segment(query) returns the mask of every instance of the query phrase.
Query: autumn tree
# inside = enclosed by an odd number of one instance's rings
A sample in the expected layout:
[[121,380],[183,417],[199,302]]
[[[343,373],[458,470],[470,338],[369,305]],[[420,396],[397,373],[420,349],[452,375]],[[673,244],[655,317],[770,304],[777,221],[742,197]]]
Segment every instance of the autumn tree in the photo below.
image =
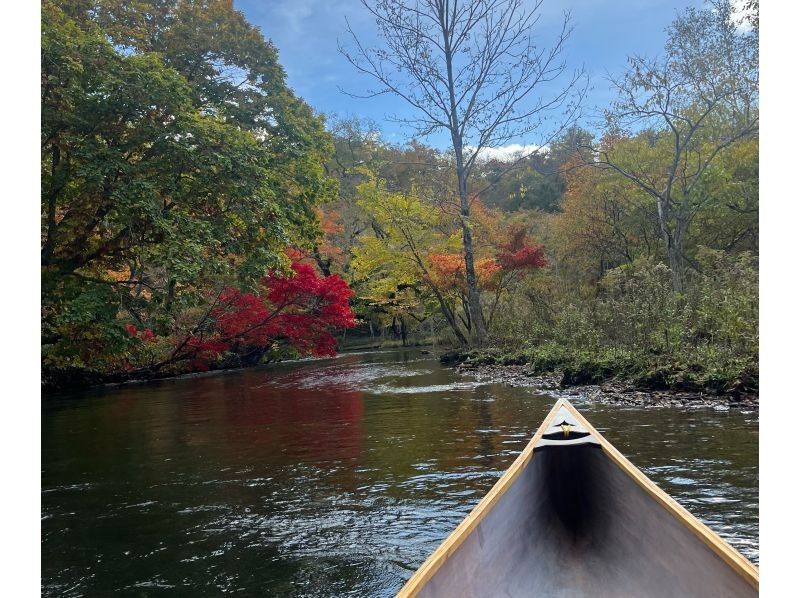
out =
[[577,107],[568,101],[580,78],[578,73],[572,74],[558,90],[552,93],[555,83],[567,71],[562,55],[571,30],[569,16],[565,17],[552,45],[548,47],[534,43],[534,28],[539,19],[540,0],[529,11],[522,0],[474,0],[462,2],[447,0],[363,0],[363,4],[374,18],[384,48],[365,47],[351,29],[353,45],[341,51],[358,71],[371,77],[378,85],[366,93],[366,98],[390,93],[404,100],[414,110],[414,115],[400,120],[424,137],[440,130],[448,133],[452,147],[455,173],[454,197],[457,204],[470,312],[476,343],[481,344],[487,332],[481,306],[470,210],[473,194],[470,189],[471,178],[482,149],[502,145],[512,140],[542,132],[544,117],[565,107],[568,121]]
[[369,225],[369,220],[355,202],[356,186],[365,179],[362,170],[365,166],[372,167],[382,161],[385,146],[374,122],[354,117],[341,117],[329,115],[327,125],[333,140],[333,150],[325,163],[326,172],[338,181],[338,199],[319,207],[319,217],[323,234],[312,249],[311,255],[322,272],[327,275],[335,271],[346,276],[350,269],[350,254],[354,243]]
[[267,270],[288,268],[284,250],[289,243],[310,248],[319,231],[315,208],[335,194],[335,181],[324,173],[323,161],[332,148],[322,120],[288,88],[274,47],[226,1],[144,0],[132,3],[117,0],[46,2],[42,5],[41,91],[42,113],[41,144],[42,174],[41,206],[42,326],[44,359],[51,364],[91,365],[93,355],[124,351],[130,342],[120,323],[127,321],[165,336],[178,326],[182,312],[201,305],[224,286],[255,286]]
[[[490,331],[498,307],[503,296],[513,290],[516,284],[530,272],[548,266],[543,246],[530,243],[526,228],[512,228],[510,234],[506,233],[506,240],[500,243],[488,257],[482,257],[476,260],[476,270],[480,290],[492,296],[484,319]],[[429,273],[432,281],[444,294],[453,296],[456,302],[461,304],[462,308],[459,318],[467,331],[471,331],[472,325],[470,318],[464,261],[462,254],[434,254],[427,256],[430,264]]]
[[236,288],[225,289],[218,297],[205,322],[195,328],[171,357],[172,362],[189,359],[207,361],[227,352],[236,354],[240,360],[256,364],[264,354],[282,345],[289,347],[301,355],[335,355],[336,347],[335,330],[354,327],[355,321],[348,302],[354,293],[338,275],[319,276],[310,265],[293,263],[293,276],[272,272],[262,279],[258,293],[242,291]]
[[[586,161],[597,167],[610,169],[637,185],[655,201],[661,235],[671,270],[673,291],[680,292],[684,287],[687,235],[692,220],[711,197],[701,189],[708,171],[733,144],[756,136],[758,128],[758,35],[755,27],[743,30],[739,27],[732,3],[728,0],[718,0],[706,9],[689,8],[674,21],[668,30],[668,37],[663,58],[634,57],[629,59],[629,67],[622,76],[611,81],[619,97],[606,115],[609,131],[614,135],[606,137],[608,143],[592,148]],[[645,130],[636,146],[614,143],[622,135],[629,135]]]
[[[459,344],[466,345],[475,325],[470,310],[465,260],[462,251],[462,230],[447,211],[448,205],[442,205],[422,192],[401,193],[389,191],[382,179],[372,178],[359,186],[358,202],[374,220],[374,235],[362,237],[354,250],[353,266],[357,274],[356,283],[372,301],[395,309],[404,307],[408,316],[415,317],[416,307],[432,304],[426,311],[436,311],[442,316]],[[531,242],[527,233],[527,227],[495,210],[486,209],[477,199],[473,205],[473,223],[476,252],[475,265],[479,290],[491,299],[487,303],[487,312],[483,319],[490,326],[500,301],[519,281],[533,271],[547,266],[543,246]]]
[[[435,302],[458,343],[464,345],[469,343],[460,323],[456,308],[431,273],[430,254],[445,253],[457,243],[451,221],[445,214],[414,193],[398,193],[387,190],[384,181],[372,176],[358,187],[358,202],[373,218],[373,235],[362,238],[354,251],[353,265],[365,296],[375,303],[397,306],[397,300],[405,302],[409,313],[416,303],[424,302],[427,294]],[[408,303],[414,297],[414,303]]]
[[372,221],[356,201],[357,186],[366,179],[365,169],[375,173],[385,184],[388,189],[398,192],[406,192],[424,187],[432,194],[439,194],[450,181],[443,180],[442,172],[448,165],[447,157],[440,152],[414,139],[402,145],[390,145],[381,136],[376,124],[368,119],[329,115],[327,125],[333,139],[334,150],[325,164],[326,172],[338,181],[339,196],[337,200],[329,202],[319,208],[319,218],[324,234],[310,253],[323,273],[341,272],[349,282],[353,282],[349,276],[351,250],[359,237],[370,229]]
[[570,274],[574,279],[583,283],[595,283],[609,270],[623,264],[631,264],[637,257],[661,255],[660,238],[655,209],[642,190],[626,179],[606,170],[581,168],[578,157],[567,163],[565,174],[566,189],[560,207],[561,211],[550,219],[551,246],[561,267],[562,275]]

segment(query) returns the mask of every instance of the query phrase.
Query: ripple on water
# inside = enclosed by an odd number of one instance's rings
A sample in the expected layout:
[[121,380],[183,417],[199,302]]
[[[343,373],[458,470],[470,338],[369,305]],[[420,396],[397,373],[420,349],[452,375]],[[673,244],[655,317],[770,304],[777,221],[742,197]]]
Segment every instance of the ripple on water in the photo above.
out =
[[[74,397],[67,405],[42,409],[42,594],[49,596],[113,595],[121,593],[164,594],[189,588],[196,596],[226,593],[319,596],[391,596],[487,492],[517,456],[554,401],[527,389],[480,383],[415,352],[381,352],[232,372],[214,376],[110,390],[99,396]],[[749,558],[758,561],[758,417],[733,412],[624,409],[589,404],[579,396],[575,401],[595,427],[660,486]]]
[[477,382],[452,382],[452,383],[421,386],[402,386],[387,384],[368,385],[365,387],[370,393],[378,395],[417,394],[422,395],[426,395],[456,391],[470,391],[484,384]]

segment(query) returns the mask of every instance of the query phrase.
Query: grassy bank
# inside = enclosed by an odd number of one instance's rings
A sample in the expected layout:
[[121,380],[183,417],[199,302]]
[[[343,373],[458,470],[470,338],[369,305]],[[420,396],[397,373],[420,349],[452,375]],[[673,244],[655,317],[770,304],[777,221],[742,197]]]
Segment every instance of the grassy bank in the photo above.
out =
[[758,394],[758,365],[747,359],[709,355],[682,356],[649,355],[617,349],[601,349],[594,351],[586,351],[567,349],[554,344],[544,344],[536,347],[519,350],[506,350],[495,348],[450,352],[441,357],[446,363],[478,366],[483,365],[518,366],[523,364],[531,375],[557,374],[563,387],[598,384],[614,380],[631,384],[642,390],[665,390],[695,392],[709,394],[738,396]]
[[465,350],[451,356],[454,361],[476,365],[516,365],[533,375],[555,375],[562,386],[594,385],[616,380],[641,390],[698,393],[705,395],[753,396],[758,394],[758,277],[756,258],[747,254],[732,256],[718,251],[704,250],[698,253],[698,269],[688,276],[686,289],[680,294],[672,290],[670,269],[658,261],[642,260],[608,271],[593,292],[566,291],[545,277],[527,282],[517,294],[510,296],[502,311],[495,319],[488,348]]

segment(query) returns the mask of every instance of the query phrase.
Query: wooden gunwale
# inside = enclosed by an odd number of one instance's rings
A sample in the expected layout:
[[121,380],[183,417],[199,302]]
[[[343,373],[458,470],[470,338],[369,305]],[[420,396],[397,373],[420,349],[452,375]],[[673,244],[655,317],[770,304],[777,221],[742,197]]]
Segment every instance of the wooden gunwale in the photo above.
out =
[[723,539],[689,512],[674,499],[661,489],[625,457],[586,420],[568,401],[564,401],[564,406],[599,442],[605,454],[633,480],[638,485],[703,542],[715,553],[727,563],[753,587],[757,589],[759,582],[759,573],[757,568],[748,560]]
[[430,556],[407,582],[397,595],[397,598],[403,598],[415,596],[424,585],[446,561],[449,556],[457,549],[519,476],[524,468],[533,456],[535,446],[564,402],[561,398],[549,412],[529,443],[525,447],[517,458],[485,496],[470,513]]
[[397,598],[407,598],[415,596],[458,548],[517,479],[534,455],[534,449],[560,408],[564,407],[595,437],[604,453],[640,487],[730,566],[753,587],[758,589],[759,579],[758,569],[724,540],[701,522],[661,489],[629,461],[584,418],[566,399],[559,399],[548,413],[532,438],[517,458],[491,489],[470,513],[426,560],[397,594]]

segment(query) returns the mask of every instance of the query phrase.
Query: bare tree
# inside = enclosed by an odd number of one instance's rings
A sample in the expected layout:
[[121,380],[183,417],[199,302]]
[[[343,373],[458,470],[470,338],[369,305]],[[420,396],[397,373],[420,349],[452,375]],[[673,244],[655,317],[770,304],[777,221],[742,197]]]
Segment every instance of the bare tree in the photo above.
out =
[[[631,155],[613,151],[613,144],[591,148],[584,158],[595,167],[612,169],[628,179],[654,198],[657,208],[659,227],[671,268],[673,290],[680,293],[684,289],[685,247],[687,231],[694,216],[710,198],[702,183],[709,168],[722,151],[738,141],[758,134],[758,47],[757,14],[741,19],[728,0],[717,0],[709,9],[689,9],[675,20],[669,29],[665,57],[656,59],[630,57],[627,71],[620,77],[610,79],[619,98],[606,113],[608,129],[614,136],[644,133],[653,152],[641,150]],[[758,11],[756,2],[749,9]]]
[[378,85],[359,97],[372,97],[392,93],[414,108],[414,116],[394,119],[413,128],[416,134],[424,137],[439,131],[448,131],[451,140],[457,183],[457,192],[467,285],[469,314],[477,344],[483,343],[486,331],[475,271],[472,232],[470,220],[470,179],[481,151],[539,132],[550,114],[563,109],[562,125],[536,141],[542,147],[576,116],[582,93],[583,71],[572,72],[560,86],[556,82],[567,71],[563,56],[566,41],[573,29],[567,12],[553,42],[547,47],[536,45],[532,31],[540,18],[541,0],[537,0],[529,10],[524,0],[361,0],[374,19],[384,47],[366,48],[347,23],[353,46],[339,49],[357,70],[373,78]]

